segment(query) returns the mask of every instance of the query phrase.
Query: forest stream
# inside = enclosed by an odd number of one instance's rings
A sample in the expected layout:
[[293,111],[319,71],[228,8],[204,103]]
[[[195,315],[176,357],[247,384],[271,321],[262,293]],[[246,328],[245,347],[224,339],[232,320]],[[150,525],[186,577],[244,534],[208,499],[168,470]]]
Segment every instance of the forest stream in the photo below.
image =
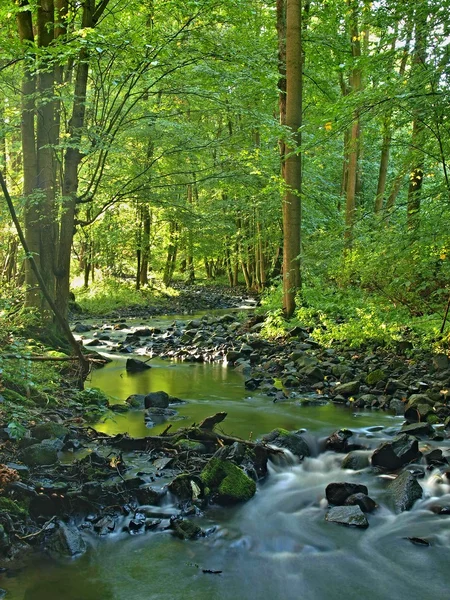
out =
[[[102,389],[114,402],[123,403],[128,396],[162,390],[183,400],[171,422],[173,431],[221,410],[228,415],[223,427],[225,433],[253,440],[274,428],[302,429],[312,455],[300,462],[288,451],[269,462],[269,475],[258,486],[256,494],[248,503],[231,507],[212,506],[198,521],[206,535],[194,541],[177,540],[167,531],[148,532],[132,535],[120,527],[104,538],[85,532],[89,550],[81,557],[69,561],[40,557],[24,570],[10,571],[2,583],[9,600],[106,600],[233,599],[275,598],[311,600],[347,598],[379,600],[404,597],[411,599],[444,598],[449,580],[450,524],[450,505],[450,486],[432,469],[426,470],[420,482],[425,494],[411,510],[396,514],[386,501],[386,475],[375,474],[368,469],[354,470],[341,468],[343,454],[321,451],[325,437],[340,427],[351,428],[355,440],[371,450],[393,435],[402,422],[402,418],[383,411],[358,411],[331,403],[275,402],[257,390],[249,391],[244,388],[244,375],[222,363],[201,364],[152,359],[150,369],[137,373],[126,373],[125,358],[110,354],[113,360],[102,369],[94,371],[88,384]],[[325,488],[329,483],[344,481],[366,485],[379,508],[368,516],[370,526],[366,529],[343,527],[325,520]],[[168,423],[145,423],[143,410],[136,409],[104,415],[96,426],[97,431],[113,434],[128,432],[132,436],[159,435]],[[169,494],[155,516],[165,519],[177,513],[175,498]],[[125,458],[139,471],[150,458]],[[168,481],[163,475],[157,483],[162,487]],[[122,525],[130,518],[123,516]]]

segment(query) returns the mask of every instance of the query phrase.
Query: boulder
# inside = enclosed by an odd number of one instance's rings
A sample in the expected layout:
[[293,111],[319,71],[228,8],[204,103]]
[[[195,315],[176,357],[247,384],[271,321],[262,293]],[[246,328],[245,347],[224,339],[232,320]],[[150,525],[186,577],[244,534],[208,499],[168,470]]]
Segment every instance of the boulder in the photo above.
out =
[[422,497],[423,491],[416,479],[409,471],[405,471],[389,484],[388,489],[390,495],[393,501],[396,510],[400,512],[410,510],[416,501]]
[[434,432],[435,432],[433,426],[428,423],[417,422],[419,423],[414,423],[403,425],[401,429],[401,433],[404,433],[418,437],[428,437],[433,436]]
[[263,441],[281,448],[285,448],[301,459],[310,455],[310,449],[304,438],[298,433],[289,431],[281,428],[278,428],[271,431],[270,433],[263,436]]
[[126,362],[126,371],[129,372],[139,372],[150,369],[152,367],[146,362],[133,358],[129,358]]
[[433,367],[436,371],[444,371],[450,368],[450,361],[449,357],[445,354],[438,354],[433,357],[432,361]]
[[348,497],[360,493],[368,495],[368,488],[364,485],[345,482],[341,482],[337,483],[330,483],[326,488],[326,498],[330,505],[335,505],[340,506],[344,505]]
[[372,466],[390,471],[394,471],[404,466],[421,457],[421,453],[418,448],[418,443],[417,439],[406,434],[401,434],[391,441],[382,443],[380,447],[376,449],[372,455]]
[[58,557],[65,558],[71,558],[82,555],[87,549],[86,543],[78,530],[75,526],[68,525],[60,521],[58,524],[58,528],[49,541],[48,547],[52,554],[56,554]]
[[34,466],[51,465],[57,463],[57,451],[54,447],[41,443],[37,444],[33,444],[22,450],[20,456],[22,461],[28,466]]
[[33,437],[34,437],[40,441],[51,438],[58,438],[63,439],[68,433],[68,429],[60,424],[53,422],[49,422],[45,423],[39,424],[33,428],[32,433]]
[[366,513],[369,512],[373,512],[377,507],[375,501],[366,494],[362,493],[355,493],[348,497],[345,502],[345,505],[352,506],[359,506],[362,511]]
[[166,392],[162,391],[158,391],[156,392],[152,392],[146,395],[144,399],[144,409],[153,408],[166,408],[169,406],[170,398]]
[[318,383],[324,381],[325,374],[319,367],[315,366],[306,366],[300,370],[299,374],[301,375],[302,379],[307,380],[307,382],[311,384]]
[[179,538],[185,540],[193,540],[205,535],[202,529],[196,524],[193,521],[184,519],[184,520],[178,518],[171,520],[170,527],[174,535]]
[[237,466],[231,462],[212,457],[206,465],[200,475],[202,481],[211,494],[214,501],[222,505],[228,505],[246,501],[253,497],[256,491],[256,483],[251,479]]
[[327,512],[326,517],[327,521],[349,526],[363,528],[367,528],[369,524],[365,515],[359,506],[337,506],[332,508]]
[[328,437],[325,442],[325,449],[330,451],[341,452],[348,452],[349,448],[348,440],[353,434],[352,430],[346,429],[342,429],[335,432]]
[[354,395],[358,393],[360,388],[360,381],[350,381],[352,382],[338,384],[335,388],[335,392],[337,395],[341,395],[345,397],[349,397]]
[[367,468],[370,464],[370,452],[366,451],[355,450],[346,455],[341,465],[342,469],[349,469],[357,471]]

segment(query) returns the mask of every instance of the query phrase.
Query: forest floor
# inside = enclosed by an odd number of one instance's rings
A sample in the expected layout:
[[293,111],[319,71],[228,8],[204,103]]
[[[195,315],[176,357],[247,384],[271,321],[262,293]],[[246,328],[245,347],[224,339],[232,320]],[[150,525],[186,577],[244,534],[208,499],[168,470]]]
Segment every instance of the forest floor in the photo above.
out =
[[[276,429],[257,441],[241,440],[216,431],[215,426],[227,417],[224,412],[170,435],[170,420],[179,401],[163,391],[129,398],[126,404],[110,406],[107,398],[99,390],[74,388],[74,363],[12,360],[4,361],[0,405],[0,568],[7,569],[34,551],[45,551],[61,556],[77,556],[86,550],[83,530],[102,537],[120,529],[131,534],[168,529],[185,540],[208,534],[191,517],[199,517],[212,503],[228,505],[249,500],[256,491],[256,482],[266,476],[269,455],[286,447],[301,460],[312,452],[301,432]],[[438,446],[449,437],[450,413],[450,362],[447,355],[412,351],[408,339],[391,351],[381,347],[362,350],[321,346],[311,335],[313,328],[298,326],[271,340],[264,333],[264,316],[251,310],[237,312],[247,300],[245,293],[234,294],[222,289],[182,288],[175,301],[169,298],[165,306],[117,309],[95,325],[92,315],[75,315],[73,329],[92,350],[129,356],[128,370],[146,368],[141,356],[151,347],[152,356],[196,362],[224,361],[244,374],[244,388],[266,394],[268,401],[312,404],[337,403],[355,410],[386,410],[406,418],[393,437],[369,453],[357,454],[365,448],[353,443],[351,430],[338,430],[322,441],[321,450],[342,453],[345,468],[366,469],[403,476],[411,462],[440,468],[445,477],[449,468],[447,449]],[[104,410],[122,411],[144,409],[147,417],[167,417],[168,426],[162,435],[134,439],[126,435],[110,436],[96,432],[91,425]],[[367,495],[348,501],[355,491],[351,486],[341,495],[327,497],[330,506],[350,504],[337,515],[341,523],[351,524],[356,509],[363,525],[365,512],[374,508]],[[177,319],[167,330],[135,323],[153,315],[195,313],[224,309],[218,314]],[[399,506],[411,507],[419,492],[407,474],[396,491]],[[2,352],[50,354],[39,342],[21,342],[11,337]],[[170,492],[177,498],[177,512],[169,514],[163,507],[165,495]]]

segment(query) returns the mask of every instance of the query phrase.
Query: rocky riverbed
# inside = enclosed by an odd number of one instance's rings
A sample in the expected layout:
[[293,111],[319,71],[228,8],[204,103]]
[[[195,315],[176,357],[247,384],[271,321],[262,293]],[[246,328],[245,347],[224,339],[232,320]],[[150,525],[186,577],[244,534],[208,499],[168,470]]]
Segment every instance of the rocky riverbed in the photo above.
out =
[[[25,551],[45,551],[54,556],[77,557],[86,551],[86,534],[102,537],[121,531],[132,535],[166,531],[184,540],[214,535],[214,528],[203,525],[202,517],[214,505],[227,506],[248,502],[267,475],[268,460],[288,460],[292,454],[297,462],[326,452],[335,453],[345,471],[370,473],[376,488],[383,482],[381,501],[397,512],[407,511],[425,494],[419,480],[432,470],[446,485],[449,470],[448,432],[450,409],[447,399],[450,382],[450,365],[447,355],[412,354],[406,343],[393,352],[378,349],[366,353],[319,347],[306,328],[297,327],[282,339],[268,340],[261,336],[262,316],[226,314],[171,320],[156,326],[132,317],[119,316],[106,323],[90,319],[74,323],[73,328],[85,345],[107,353],[129,356],[128,370],[151,368],[151,358],[194,362],[226,361],[228,368],[243,372],[245,389],[259,390],[267,396],[267,402],[307,404],[337,403],[353,411],[389,411],[404,418],[403,424],[393,428],[385,436],[364,441],[348,429],[338,430],[312,444],[306,432],[277,428],[253,442],[226,435],[226,413],[211,414],[211,418],[170,433],[170,417],[176,414],[178,400],[162,391],[129,398],[127,404],[109,407],[120,412],[144,405],[149,419],[159,416],[169,419],[167,430],[160,435],[132,438],[126,435],[108,436],[98,432],[85,422],[86,414],[106,407],[104,398],[91,394],[91,404],[42,411],[40,422],[30,423],[20,442],[3,429],[0,474],[0,567],[11,570]],[[344,525],[366,528],[381,502],[372,498],[370,486],[338,480],[325,486],[317,504],[323,507],[323,520]],[[447,514],[450,508],[438,501],[430,507],[434,515]]]

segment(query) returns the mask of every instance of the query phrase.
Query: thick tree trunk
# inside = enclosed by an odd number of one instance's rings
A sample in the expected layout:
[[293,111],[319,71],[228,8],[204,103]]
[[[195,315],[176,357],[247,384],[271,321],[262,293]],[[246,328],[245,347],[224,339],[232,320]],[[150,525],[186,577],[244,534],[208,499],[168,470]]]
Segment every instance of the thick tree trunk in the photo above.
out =
[[[21,88],[21,130],[23,165],[23,195],[25,199],[24,221],[25,235],[28,245],[35,258],[36,264],[40,269],[40,245],[39,222],[39,208],[32,195],[37,186],[37,162],[35,140],[34,96],[36,91],[36,78],[33,72],[33,56],[27,55],[25,49],[25,57]],[[25,48],[34,44],[34,37],[31,11],[27,0],[21,0],[20,5],[22,9],[17,15],[17,22],[20,41]],[[38,283],[29,260],[25,262],[25,270],[26,296],[26,306],[40,308],[41,301]]]
[[[56,167],[54,157],[57,130],[55,120],[54,75],[53,57],[46,53],[54,38],[54,5],[53,0],[41,0],[37,13],[38,45],[42,53],[40,68],[37,80],[37,124],[36,133],[37,155],[37,187],[41,196],[39,203],[39,224],[40,246],[39,250],[40,262],[40,271],[47,290],[51,297],[55,299],[55,272],[56,268],[55,253],[57,238],[57,212],[55,198],[55,185]],[[42,303],[41,311],[50,317],[51,313],[46,303]]]
[[295,310],[295,300],[296,292],[301,288],[300,261],[301,237],[301,203],[302,181],[301,155],[299,149],[301,142],[300,128],[302,123],[302,7],[301,0],[287,0],[286,24],[286,125],[290,129],[291,141],[286,149],[285,174],[286,189],[283,206],[283,307],[286,318],[290,318]]
[[[69,124],[69,131],[71,142],[70,147],[66,150],[64,158],[64,173],[62,194],[63,198],[60,229],[56,287],[56,303],[61,313],[66,315],[69,301],[71,251],[75,226],[75,215],[78,187],[78,170],[82,157],[79,149],[85,120],[88,74],[89,70],[89,54],[86,47],[82,47],[79,53],[76,74],[71,118]],[[95,24],[93,10],[93,2],[85,1],[83,5],[82,28],[93,28]]]

